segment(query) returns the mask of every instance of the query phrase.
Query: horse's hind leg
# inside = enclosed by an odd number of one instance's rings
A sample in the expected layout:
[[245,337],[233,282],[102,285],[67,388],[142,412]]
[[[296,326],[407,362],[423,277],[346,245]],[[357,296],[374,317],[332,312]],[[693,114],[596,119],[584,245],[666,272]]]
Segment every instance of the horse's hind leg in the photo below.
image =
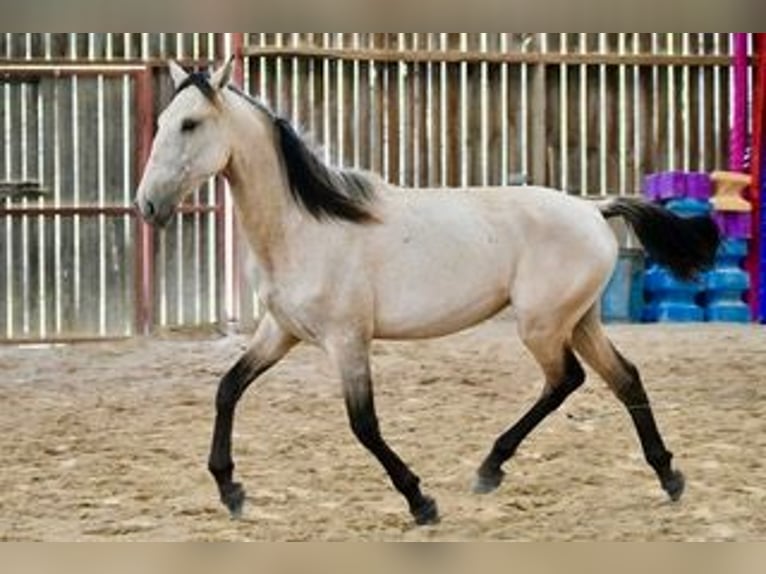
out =
[[665,446],[655,421],[650,403],[643,386],[638,370],[616,350],[603,331],[597,307],[594,307],[581,321],[574,331],[573,344],[575,350],[607,383],[610,388],[627,409],[637,430],[646,460],[656,473],[663,488],[673,501],[680,499],[684,489],[684,479],[681,473],[672,469],[671,464],[672,454]]
[[474,487],[474,491],[479,494],[484,494],[494,491],[502,483],[504,476],[501,466],[512,457],[521,443],[547,416],[558,408],[572,392],[582,385],[586,375],[577,359],[560,335],[556,333],[545,335],[541,332],[534,336],[525,336],[522,331],[522,340],[540,364],[545,374],[546,382],[542,395],[525,415],[496,441],[491,452],[480,467]]
[[233,481],[234,464],[231,453],[231,441],[234,413],[237,403],[253,381],[274,365],[296,344],[296,340],[288,334],[267,314],[259,324],[251,346],[231,370],[220,381],[216,399],[216,415],[214,431],[208,467],[216,481],[222,503],[226,506],[234,519],[240,516],[245,498],[245,493],[241,485]]

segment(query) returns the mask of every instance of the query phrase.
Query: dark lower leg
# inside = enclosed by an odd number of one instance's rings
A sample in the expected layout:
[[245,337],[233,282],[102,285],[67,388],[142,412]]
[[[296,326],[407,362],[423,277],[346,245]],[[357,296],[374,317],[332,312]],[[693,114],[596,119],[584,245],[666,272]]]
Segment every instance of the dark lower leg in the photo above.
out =
[[659,479],[663,488],[673,500],[677,500],[681,497],[684,487],[684,480],[681,473],[673,470],[671,464],[673,454],[666,448],[656,423],[648,397],[644,389],[637,369],[629,362],[618,354],[628,376],[626,382],[618,388],[617,395],[628,410],[637,431],[647,463],[653,468]]
[[387,444],[381,435],[372,397],[361,400],[347,400],[347,407],[352,430],[359,441],[377,458],[388,474],[394,486],[407,500],[410,511],[419,525],[438,522],[438,511],[434,500],[423,495],[420,488],[420,480]]
[[235,408],[242,395],[255,378],[267,370],[268,366],[243,358],[226,374],[220,383],[216,399],[216,416],[208,467],[217,484],[221,500],[233,516],[238,516],[241,512],[244,501],[245,494],[240,484],[233,482],[234,465],[231,453],[231,438]]
[[476,486],[476,491],[481,493],[493,490],[501,483],[504,475],[501,468],[515,453],[521,443],[548,415],[560,407],[568,396],[584,382],[585,374],[577,359],[571,351],[567,349],[565,359],[565,366],[563,379],[554,386],[548,388],[546,392],[520,420],[509,430],[497,439],[491,452],[482,464],[478,472],[479,480]]

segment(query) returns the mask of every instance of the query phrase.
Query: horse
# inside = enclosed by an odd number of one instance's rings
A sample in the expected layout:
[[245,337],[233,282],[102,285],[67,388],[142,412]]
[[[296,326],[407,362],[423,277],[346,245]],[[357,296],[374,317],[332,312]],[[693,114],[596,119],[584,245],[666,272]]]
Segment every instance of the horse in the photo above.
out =
[[416,525],[436,524],[440,517],[435,499],[423,493],[420,479],[384,439],[376,413],[369,352],[373,339],[409,340],[444,336],[474,326],[511,306],[515,311],[518,336],[542,369],[544,380],[541,393],[528,412],[497,439],[479,467],[473,488],[478,495],[495,491],[505,479],[504,468],[524,439],[586,381],[582,360],[602,378],[631,416],[646,459],[670,500],[679,500],[686,484],[662,438],[637,368],[612,345],[601,323],[599,301],[616,263],[619,245],[607,220],[620,217],[631,227],[652,258],[687,279],[712,265],[720,237],[710,217],[683,219],[636,196],[590,201],[548,188],[529,186],[477,189],[435,189],[417,193],[391,185],[375,174],[328,166],[288,121],[276,115],[266,104],[231,83],[232,60],[209,73],[186,71],[175,62],[168,63],[176,94],[159,117],[156,135],[137,192],[135,207],[146,222],[162,228],[185,197],[216,174],[228,179],[237,217],[257,268],[257,293],[263,308],[250,346],[219,382],[215,401],[216,411],[208,468],[217,485],[220,500],[234,519],[241,516],[246,492],[235,480],[231,446],[235,407],[249,386],[300,343],[321,347],[338,373],[352,433],[380,463],[406,502]]

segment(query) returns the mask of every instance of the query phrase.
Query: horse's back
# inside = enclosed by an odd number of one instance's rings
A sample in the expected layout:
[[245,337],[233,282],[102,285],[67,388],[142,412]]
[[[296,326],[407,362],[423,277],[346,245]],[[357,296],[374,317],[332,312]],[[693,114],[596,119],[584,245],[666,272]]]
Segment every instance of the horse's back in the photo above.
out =
[[589,296],[604,285],[616,257],[616,244],[608,226],[593,205],[553,190],[523,187],[519,188],[465,190],[395,191],[386,194],[381,212],[383,224],[369,236],[368,258],[373,261],[373,284],[375,291],[376,337],[396,338],[443,335],[469,326],[489,317],[510,303],[537,306],[552,305],[551,299],[576,300],[578,309]]

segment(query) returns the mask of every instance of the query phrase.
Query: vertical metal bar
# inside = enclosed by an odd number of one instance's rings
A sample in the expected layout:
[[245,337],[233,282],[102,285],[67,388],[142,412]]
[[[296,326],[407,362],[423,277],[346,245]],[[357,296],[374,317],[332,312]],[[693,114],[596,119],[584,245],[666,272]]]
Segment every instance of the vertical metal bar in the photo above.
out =
[[[697,128],[698,132],[698,147],[697,154],[699,158],[699,163],[698,167],[699,171],[705,172],[709,169],[707,161],[707,145],[708,131],[706,119],[707,107],[706,108],[707,96],[707,69],[703,66],[699,66],[698,71],[698,89],[697,93],[698,99],[698,114],[697,118],[698,124]],[[698,33],[698,51],[700,55],[705,55],[705,41],[706,33]]]
[[185,33],[181,32],[177,32],[175,35],[176,48],[175,57],[178,60],[182,62],[185,58],[185,40],[184,42]]
[[[489,185],[489,167],[490,163],[489,150],[489,70],[487,62],[483,61],[480,66],[481,88],[481,133],[481,185],[485,186]],[[485,54],[488,52],[488,33],[482,32],[480,35],[480,51]]]
[[[317,130],[316,123],[316,108],[315,103],[317,99],[316,92],[316,85],[317,81],[316,74],[316,69],[317,63],[315,59],[310,59],[308,66],[308,87],[309,113],[307,120],[306,118],[308,129],[311,130],[315,135]],[[313,47],[316,43],[315,34],[313,33],[308,33],[308,40]]]
[[[398,159],[399,169],[398,185],[402,186],[407,186],[407,168],[408,164],[407,143],[407,134],[408,108],[407,103],[406,90],[408,79],[408,68],[406,62],[400,61],[397,66],[396,73],[398,77],[397,85],[398,115],[398,127],[397,132],[399,161]],[[406,50],[406,37],[405,33],[397,33],[397,48],[400,52]]]
[[[643,167],[642,154],[645,135],[643,129],[643,121],[645,111],[642,101],[642,93],[641,70],[638,65],[633,65],[633,72],[633,163],[634,175],[633,179],[634,193],[639,193],[642,188]],[[632,33],[634,55],[640,55],[641,51],[641,33]]]
[[[337,61],[336,66],[336,119],[337,141],[337,165],[342,168],[346,165],[345,151],[346,147],[345,136],[346,109],[345,94],[345,76],[346,66],[342,59]],[[343,49],[343,33],[334,33],[336,49]]]
[[[242,293],[247,283],[244,268],[240,259],[241,243],[234,207],[230,191],[224,193],[224,183],[219,179],[217,202],[224,205],[224,213],[218,218],[218,223],[229,247],[222,253],[219,249],[218,256],[226,270],[225,275],[229,276],[226,283],[229,300],[227,320],[232,321],[244,319],[240,309],[243,295],[253,299],[252,293]],[[233,78],[234,82],[241,87],[250,87],[249,66],[244,56],[245,40],[245,34],[236,32],[230,35],[230,51],[236,56]],[[260,58],[260,77],[262,82],[265,75],[264,58]]]
[[[6,280],[6,337],[11,340],[14,335],[14,295],[13,234],[13,219],[11,215],[5,215],[5,226],[6,234],[5,238],[6,266],[5,274]],[[3,94],[4,124],[5,128],[4,139],[4,147],[5,179],[10,181],[12,177],[11,163],[12,159],[12,128],[13,115],[11,111],[11,84],[6,82],[3,86]],[[11,59],[13,33],[5,33],[6,52],[5,57]],[[6,208],[11,208],[12,201],[10,197],[4,199]]]
[[191,33],[192,37],[192,57],[196,60],[200,59],[201,50],[200,37],[200,33]]
[[[599,193],[602,195],[607,195],[609,191],[607,182],[608,168],[607,122],[607,114],[608,110],[607,93],[607,72],[606,65],[600,63],[599,68],[599,171]],[[598,33],[599,50],[601,54],[606,54],[607,50],[606,33]]]
[[[652,118],[651,145],[653,149],[655,147],[660,148],[660,117],[659,113],[660,107],[660,89],[659,85],[660,75],[660,70],[658,65],[652,65]],[[659,33],[651,33],[651,53],[654,55],[659,54]],[[652,155],[652,161],[651,166],[656,171],[663,168],[657,163],[661,160],[659,152],[655,151]],[[671,169],[668,165],[665,169]]]
[[[293,122],[303,122],[305,119],[300,117],[301,84],[300,67],[300,59],[297,57],[292,57],[292,92],[291,97],[292,101],[291,116]],[[300,33],[291,33],[291,43],[293,47],[299,47]],[[355,62],[355,71],[359,68],[358,62]]]
[[[672,171],[677,168],[676,155],[677,138],[676,121],[676,108],[678,103],[676,93],[676,81],[675,66],[668,64],[667,69],[668,78],[667,95],[666,103],[667,107],[667,120],[668,138],[667,159],[668,169]],[[667,53],[670,57],[675,54],[674,37],[674,33],[666,33]]]
[[[21,237],[22,283],[22,292],[17,299],[22,305],[22,332],[25,337],[30,336],[30,302],[29,295],[31,291],[30,278],[30,265],[29,216],[21,216]],[[28,97],[28,85],[24,83],[20,87],[20,103],[19,118],[21,126],[20,156],[21,162],[21,178],[24,182],[29,180],[29,120]],[[25,58],[29,59],[30,34],[25,32]],[[23,208],[27,208],[29,204],[28,198],[22,196],[21,203]]]
[[[353,110],[352,133],[354,134],[353,151],[353,167],[357,169],[361,167],[361,153],[360,136],[367,127],[361,125],[361,64],[359,60],[355,60],[352,65],[353,87]],[[357,50],[360,49],[360,37],[359,33],[353,33],[353,48]]]
[[[186,278],[186,263],[184,255],[184,245],[187,240],[185,230],[185,222],[187,217],[179,211],[176,215],[175,220],[175,253],[171,255],[175,260],[175,311],[175,324],[182,325],[186,324],[186,309],[189,302],[186,300],[184,287]],[[199,33],[192,33],[192,59],[198,62],[201,58],[201,46]],[[165,292],[163,297],[167,297],[167,292]]]
[[[106,204],[106,156],[105,125],[105,93],[104,76],[100,74],[97,77],[97,89],[98,123],[97,127],[98,165],[98,205],[103,208]],[[107,258],[106,245],[107,241],[106,232],[106,217],[102,214],[98,217],[99,235],[99,334],[103,336],[107,335],[107,270],[106,266]]]
[[[61,216],[57,214],[54,218],[54,327],[56,334],[61,334],[63,329],[62,279],[63,275],[62,262],[62,223]],[[54,131],[53,135],[54,147],[54,163],[53,202],[54,207],[60,207],[62,202],[62,169],[61,148],[64,137],[61,126],[60,106],[53,105],[54,119]],[[54,101],[58,101],[61,94],[60,90],[61,82],[54,79]]]
[[[510,119],[509,101],[509,64],[506,62],[501,65],[501,171],[501,185],[505,186],[509,184],[510,168],[510,160],[509,156],[510,150],[509,123]],[[508,33],[504,31],[501,35],[501,49],[503,53],[507,53],[509,49]]]
[[[329,59],[325,58],[322,62],[323,90],[322,113],[324,145],[323,144],[324,159],[327,163],[331,161],[331,145],[332,145],[330,113],[330,93],[331,71]],[[323,46],[329,48],[331,44],[331,40],[330,33],[322,33]]]
[[[406,109],[411,111],[412,116],[410,120],[412,127],[411,132],[412,136],[409,147],[409,156],[412,167],[411,171],[412,175],[408,184],[414,187],[421,186],[422,176],[420,134],[423,128],[421,111],[423,104],[421,100],[421,87],[423,80],[421,69],[419,64],[410,64],[411,68],[410,74],[411,78],[410,102]],[[411,49],[416,51],[421,50],[419,33],[411,33]]]
[[[203,267],[201,238],[202,232],[202,215],[195,212],[192,216],[192,262],[186,262],[186,267],[191,269],[191,277],[183,277],[183,284],[187,285],[192,281],[194,286],[193,301],[185,304],[192,307],[193,312],[191,321],[195,325],[201,325],[203,289],[202,279]],[[212,182],[212,178],[194,192],[194,204],[198,206],[205,203],[204,197]],[[215,63],[214,43],[210,33],[206,33],[206,59]],[[186,258],[186,249],[182,248],[182,252]],[[186,298],[184,293],[182,298]]]
[[[39,314],[38,333],[41,338],[46,338],[48,334],[48,320],[46,291],[47,287],[47,250],[46,246],[47,236],[46,231],[47,221],[42,215],[37,218],[38,234],[38,249],[36,254],[38,261],[38,290],[37,295]],[[35,105],[37,113],[37,146],[38,166],[37,178],[41,185],[46,185],[45,169],[49,160],[46,154],[45,142],[46,138],[45,122],[46,118],[45,107],[46,103],[42,87],[38,86],[36,93],[36,100]],[[44,33],[43,37],[44,47],[46,58],[50,53],[50,33]],[[37,200],[37,207],[42,209],[45,205],[45,201],[42,197]],[[32,56],[31,48],[28,52],[30,59]]]
[[[622,196],[627,195],[627,171],[628,167],[627,130],[627,110],[629,102],[627,95],[627,72],[625,64],[620,64],[618,70],[618,113],[619,117],[618,126],[619,153],[618,166],[618,194]],[[626,55],[626,34],[622,32],[618,34],[618,55],[622,57]]]
[[[123,205],[127,206],[131,204],[134,186],[133,182],[134,164],[131,144],[135,126],[133,116],[132,96],[134,83],[131,77],[127,74],[122,77],[122,95],[121,99],[122,107],[122,159],[123,171],[122,175],[123,195]],[[125,215],[123,219],[123,246],[134,245],[134,232],[130,215]],[[133,321],[126,320],[124,334],[128,335],[133,333],[137,326]],[[131,52],[130,41],[125,37],[125,57],[129,59]],[[138,297],[134,297],[134,305]]]
[[[586,195],[589,187],[588,135],[588,69],[587,64],[580,64],[580,90],[579,94],[580,98],[579,106],[580,114],[580,189],[579,191],[580,195]],[[587,54],[587,33],[579,33],[579,50],[581,54]]]
[[[449,153],[447,145],[448,139],[448,123],[449,119],[448,109],[449,105],[448,92],[449,85],[448,80],[448,66],[445,62],[441,62],[440,65],[440,127],[441,132],[439,136],[440,146],[440,155],[441,171],[440,178],[441,186],[446,187],[449,182]],[[442,32],[440,35],[440,45],[442,51],[446,51],[448,47],[448,38],[447,33]]]
[[[682,160],[683,170],[687,172],[691,170],[691,86],[690,69],[688,65],[682,67],[682,106],[683,116],[682,120],[683,138],[683,156]],[[682,55],[687,56],[690,54],[690,34],[686,32],[681,33],[682,41]]]
[[[426,74],[426,112],[425,139],[429,148],[433,148],[439,145],[438,138],[435,137],[434,130],[434,107],[436,104],[434,98],[434,71],[435,67],[433,63],[429,62],[425,66]],[[428,174],[426,180],[426,187],[434,187],[436,183],[435,178],[436,160],[432,149],[428,149],[426,157],[427,164],[424,168]],[[434,41],[434,37],[432,33],[426,33],[426,49],[430,52],[435,51]]]
[[[568,86],[569,82],[568,72],[569,70],[567,63],[562,63],[559,70],[560,74],[559,99],[560,119],[559,133],[560,145],[560,180],[559,184],[562,190],[567,190],[569,186],[569,102],[568,94],[569,90]],[[561,54],[567,54],[568,50],[568,33],[559,33]]]
[[[722,115],[721,111],[722,105],[722,71],[720,66],[715,66],[713,72],[713,135],[714,157],[714,166],[723,166],[722,139],[722,133],[721,129],[722,123]],[[721,39],[722,33],[713,33],[714,37],[714,55],[722,55],[721,46]]]
[[[284,62],[281,56],[274,57],[275,65],[274,92],[276,95],[276,101],[273,103],[278,114],[282,115],[286,114],[284,98]],[[283,33],[274,33],[274,45],[277,49],[283,47]]]
[[[527,62],[521,64],[521,122],[520,138],[521,162],[521,170],[525,176],[530,177],[529,124],[530,120],[529,113],[529,68]],[[528,52],[528,42],[525,41],[522,47],[523,52]]]
[[[154,265],[154,233],[150,226],[136,218],[137,257],[136,282],[136,293],[138,299],[136,305],[136,331],[144,335],[150,332],[153,319]],[[151,69],[147,69],[143,72],[138,74],[136,80],[136,92],[137,150],[136,167],[142,171],[150,154],[153,135],[153,112],[154,100],[153,79]]]
[[[73,164],[72,168],[73,174],[73,205],[80,206],[80,179],[81,175],[80,168],[79,101],[79,79],[76,75],[71,78],[72,100],[71,111],[72,123],[72,130]],[[81,279],[80,274],[81,270],[80,251],[81,222],[79,215],[74,215],[73,224],[74,264],[73,275],[75,316],[80,317],[81,293]],[[72,60],[78,60],[77,45],[77,33],[70,33],[71,55]]]
[[[469,127],[468,122],[468,66],[467,62],[461,62],[460,67],[460,183],[461,187],[467,187],[469,184],[469,148],[468,131]],[[468,33],[460,32],[460,48],[463,52],[468,50]]]
[[[546,69],[545,65],[534,65],[531,88],[534,106],[530,106],[531,116],[531,147],[530,151],[532,155],[531,168],[532,181],[539,185],[546,185],[550,176],[546,167],[548,163],[547,120],[547,90]],[[547,33],[538,33],[540,51],[544,54],[548,51]]]

